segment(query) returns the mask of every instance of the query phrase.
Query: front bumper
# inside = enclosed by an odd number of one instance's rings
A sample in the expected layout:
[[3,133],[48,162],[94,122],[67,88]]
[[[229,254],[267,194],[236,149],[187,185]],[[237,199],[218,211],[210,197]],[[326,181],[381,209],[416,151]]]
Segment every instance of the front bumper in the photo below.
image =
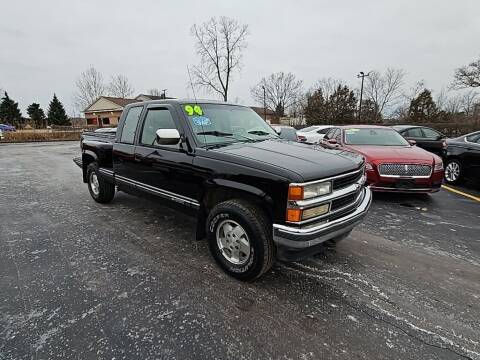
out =
[[280,260],[293,261],[309,256],[321,250],[324,242],[333,239],[339,239],[348,234],[365,216],[370,206],[372,199],[372,194],[368,186],[363,189],[363,198],[356,209],[352,212],[344,216],[331,221],[300,227],[296,227],[278,224],[273,224],[273,240],[277,247],[277,256]]

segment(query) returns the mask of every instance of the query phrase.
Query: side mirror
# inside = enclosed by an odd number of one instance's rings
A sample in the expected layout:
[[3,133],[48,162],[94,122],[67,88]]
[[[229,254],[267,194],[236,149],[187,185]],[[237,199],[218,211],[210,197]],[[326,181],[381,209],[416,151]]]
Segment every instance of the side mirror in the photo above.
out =
[[156,132],[157,139],[157,143],[161,145],[174,145],[179,143],[180,139],[180,135],[177,129],[158,129]]
[[416,146],[417,142],[415,140],[409,139],[411,140],[407,140],[411,146]]
[[281,128],[277,127],[274,128],[274,129],[276,133],[280,135],[281,133]]
[[329,138],[327,142],[332,145],[337,145],[338,143],[336,139],[334,138],[330,139]]

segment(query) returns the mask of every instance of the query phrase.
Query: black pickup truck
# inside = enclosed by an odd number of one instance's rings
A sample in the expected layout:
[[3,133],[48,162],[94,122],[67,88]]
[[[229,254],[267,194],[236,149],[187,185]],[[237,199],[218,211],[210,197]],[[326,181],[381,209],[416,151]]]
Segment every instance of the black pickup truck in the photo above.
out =
[[346,237],[365,215],[371,202],[371,192],[365,185],[364,158],[351,152],[321,148],[281,139],[271,127],[250,108],[220,102],[169,99],[131,104],[124,109],[116,133],[85,133],[81,141],[82,156],[73,160],[83,169],[83,178],[94,200],[100,203],[111,202],[116,190],[137,195],[143,195],[192,213],[197,217],[197,240],[207,237],[211,252],[216,261],[227,273],[241,280],[252,280],[259,277],[271,267],[275,259],[293,261],[321,251],[327,242],[331,245]]

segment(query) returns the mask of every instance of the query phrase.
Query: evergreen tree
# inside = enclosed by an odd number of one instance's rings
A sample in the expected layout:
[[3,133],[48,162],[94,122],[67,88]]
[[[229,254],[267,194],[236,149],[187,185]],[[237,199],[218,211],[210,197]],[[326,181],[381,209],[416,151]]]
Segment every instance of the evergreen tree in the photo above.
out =
[[322,90],[319,89],[307,95],[307,103],[305,109],[305,116],[307,125],[315,125],[324,124],[329,117],[328,103],[324,97]]
[[8,124],[18,127],[22,125],[23,121],[21,113],[17,103],[8,96],[7,92],[5,92],[0,105],[0,120]]
[[306,121],[308,125],[323,124],[346,124],[355,122],[355,114],[357,101],[353,91],[346,86],[339,85],[328,99],[325,98],[321,89],[316,90],[311,94],[307,94],[307,104],[305,110]]
[[332,124],[347,124],[355,122],[355,114],[357,101],[353,91],[349,89],[346,85],[344,86],[339,85],[334,93],[331,95],[329,100],[330,104],[330,115]]
[[48,123],[51,124],[57,125],[61,125],[65,126],[70,124],[69,120],[67,116],[64,108],[62,104],[58,99],[54,93],[54,95],[52,101],[50,102],[47,116],[48,118]]
[[382,114],[378,111],[378,107],[376,106],[375,102],[369,99],[363,99],[362,102],[361,118],[361,122],[369,124],[376,123],[376,122],[381,123],[382,119]]
[[35,128],[44,127],[46,126],[45,117],[44,111],[43,110],[38,103],[33,103],[27,107],[27,112],[29,116],[32,121],[33,125]]
[[428,89],[424,89],[416,98],[412,99],[410,105],[408,115],[410,120],[414,123],[422,123],[434,121],[437,117],[438,111],[437,107],[431,95],[431,93]]

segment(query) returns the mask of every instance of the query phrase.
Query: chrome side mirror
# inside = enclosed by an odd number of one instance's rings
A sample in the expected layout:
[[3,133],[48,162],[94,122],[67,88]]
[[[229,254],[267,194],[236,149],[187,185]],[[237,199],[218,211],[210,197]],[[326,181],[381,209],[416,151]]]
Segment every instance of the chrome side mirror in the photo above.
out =
[[157,139],[157,143],[161,145],[175,145],[179,143],[180,139],[180,135],[177,129],[158,129],[156,132]]
[[409,140],[407,140],[411,146],[415,146],[417,143],[415,140],[411,139]]

